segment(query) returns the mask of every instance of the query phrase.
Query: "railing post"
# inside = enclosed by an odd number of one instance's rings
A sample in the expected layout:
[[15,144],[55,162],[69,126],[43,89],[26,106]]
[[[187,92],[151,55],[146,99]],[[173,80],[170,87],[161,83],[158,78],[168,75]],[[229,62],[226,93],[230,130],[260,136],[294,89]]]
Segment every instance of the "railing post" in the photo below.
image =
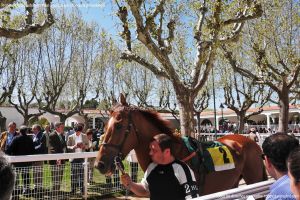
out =
[[87,195],[88,180],[88,166],[89,168],[88,158],[85,158],[84,165],[84,199],[87,200],[88,194]]

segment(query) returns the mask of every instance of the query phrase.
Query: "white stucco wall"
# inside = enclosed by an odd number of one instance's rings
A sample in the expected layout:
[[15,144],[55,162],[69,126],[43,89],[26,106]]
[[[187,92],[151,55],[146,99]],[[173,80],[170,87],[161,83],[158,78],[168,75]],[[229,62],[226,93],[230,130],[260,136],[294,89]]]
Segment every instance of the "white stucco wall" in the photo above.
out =
[[65,124],[67,126],[72,126],[72,123],[76,124],[77,123],[84,123],[84,121],[83,117],[82,117],[77,114],[73,116],[66,119]]
[[6,118],[6,128],[8,124],[8,123],[12,121],[16,122],[18,128],[23,122],[23,118],[21,114],[17,112],[15,108],[13,107],[0,107],[0,110],[2,114],[2,116]]
[[[13,107],[0,107],[0,111],[1,111],[3,117],[6,117],[6,126],[7,126],[9,122],[13,121],[16,122],[17,126],[18,127],[23,124],[23,118],[21,114]],[[50,123],[54,123],[59,121],[59,117],[57,115],[49,114],[51,113],[46,113],[39,117],[40,118],[46,118],[49,122]],[[66,120],[65,125],[70,126],[71,126],[72,122],[76,123],[80,122],[84,122],[83,118],[81,116],[75,115]],[[33,108],[29,110],[29,113],[38,113],[38,109]]]

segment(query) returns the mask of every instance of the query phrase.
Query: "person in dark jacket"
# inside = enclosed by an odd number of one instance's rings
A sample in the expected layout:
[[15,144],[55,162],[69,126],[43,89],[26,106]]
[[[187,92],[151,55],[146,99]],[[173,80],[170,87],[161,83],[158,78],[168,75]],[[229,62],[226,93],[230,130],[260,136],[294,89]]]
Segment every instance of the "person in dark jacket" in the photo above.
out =
[[[55,125],[55,131],[50,134],[49,137],[49,143],[50,153],[53,154],[62,153],[66,153],[67,151],[67,147],[64,136],[64,124],[61,122],[56,122]],[[55,196],[59,195],[60,191],[60,187],[62,180],[63,176],[64,166],[65,160],[50,160],[49,163],[51,165],[52,181],[53,186],[52,190],[53,195]]]
[[[34,135],[33,138],[33,142],[36,154],[47,154],[48,152],[46,142],[46,137],[44,133],[42,132],[41,127],[40,125],[36,124],[35,123],[32,127],[32,131]],[[33,178],[35,186],[35,193],[40,194],[42,194],[41,193],[43,186],[43,161],[35,161],[37,162],[33,162],[33,166],[34,170],[33,171]]]
[[16,136],[19,135],[19,132],[16,131],[16,123],[12,121],[8,125],[8,130],[0,134],[0,150],[4,152],[6,154],[7,154],[7,150],[10,145],[11,145],[11,143]]
[[[16,136],[13,140],[10,146],[9,146],[7,150],[7,154],[14,156],[27,155],[33,155],[35,152],[33,142],[31,137],[27,135],[29,129],[25,126],[21,126],[20,129],[20,135]],[[16,189],[18,185],[18,177],[19,173],[22,177],[23,183],[23,194],[28,194],[30,186],[30,179],[29,172],[32,165],[32,162],[24,162],[20,163],[14,163],[15,168],[16,166],[17,177],[16,182]]]

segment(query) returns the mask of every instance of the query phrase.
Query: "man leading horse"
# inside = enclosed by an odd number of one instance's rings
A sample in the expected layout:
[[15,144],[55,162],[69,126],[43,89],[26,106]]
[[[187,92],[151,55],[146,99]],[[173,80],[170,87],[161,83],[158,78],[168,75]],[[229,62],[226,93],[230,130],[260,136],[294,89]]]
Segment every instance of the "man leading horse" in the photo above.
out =
[[193,198],[198,197],[198,189],[195,177],[193,171],[183,162],[175,158],[173,154],[173,148],[172,141],[171,137],[165,134],[160,134],[155,136],[149,146],[150,150],[149,154],[153,162],[149,165],[144,175],[144,177],[141,183],[134,183],[128,174],[121,175],[121,181],[124,186],[128,189],[132,191],[136,194],[140,196],[150,196],[150,200],[158,200],[162,199],[167,200],[178,200],[189,199]]

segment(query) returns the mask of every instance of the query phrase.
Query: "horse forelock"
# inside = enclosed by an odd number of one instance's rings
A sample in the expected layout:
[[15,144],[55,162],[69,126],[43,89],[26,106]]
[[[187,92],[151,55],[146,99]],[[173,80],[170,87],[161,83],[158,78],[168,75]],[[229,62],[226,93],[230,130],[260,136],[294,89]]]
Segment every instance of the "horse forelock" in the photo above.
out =
[[111,108],[110,112],[111,110],[111,114],[112,113],[123,110],[124,108],[124,106],[120,104],[116,104]]

